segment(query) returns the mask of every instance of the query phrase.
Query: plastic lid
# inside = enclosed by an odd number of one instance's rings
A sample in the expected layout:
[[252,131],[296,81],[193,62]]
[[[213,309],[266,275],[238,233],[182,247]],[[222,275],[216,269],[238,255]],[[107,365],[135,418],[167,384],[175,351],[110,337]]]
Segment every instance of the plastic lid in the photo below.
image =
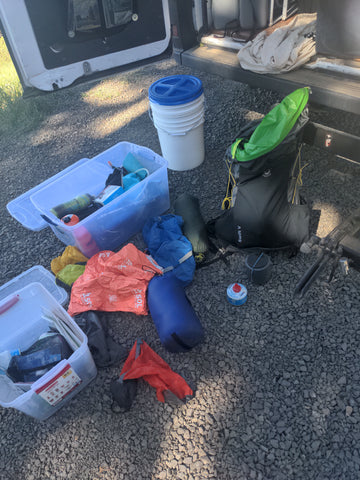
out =
[[247,256],[245,260],[245,263],[248,268],[257,271],[266,269],[270,267],[271,262],[269,256],[263,253],[261,254],[254,253]]
[[235,283],[233,287],[233,291],[236,293],[239,293],[241,290],[241,286],[239,284]]
[[34,231],[40,231],[50,224],[41,215],[41,213],[31,200],[31,197],[37,192],[57,179],[62,177],[66,173],[72,171],[72,170],[85,162],[90,161],[89,159],[84,158],[71,165],[64,170],[51,177],[45,181],[28,191],[13,200],[7,204],[7,209],[13,218],[20,222],[24,227]]
[[41,265],[37,265],[27,270],[0,287],[0,301],[13,293],[15,293],[31,283],[41,283],[46,289],[55,299],[59,304],[64,305],[68,300],[68,293],[63,288],[58,286],[55,282],[55,276]]
[[77,224],[78,222],[79,224],[79,218],[77,215],[73,214],[69,214],[65,216],[60,220],[64,223],[69,226],[72,226]]
[[201,80],[194,76],[188,75],[174,75],[172,76],[165,77],[153,83],[149,89],[149,100],[154,103],[162,105],[176,105],[188,103],[199,97],[203,92],[203,88]]

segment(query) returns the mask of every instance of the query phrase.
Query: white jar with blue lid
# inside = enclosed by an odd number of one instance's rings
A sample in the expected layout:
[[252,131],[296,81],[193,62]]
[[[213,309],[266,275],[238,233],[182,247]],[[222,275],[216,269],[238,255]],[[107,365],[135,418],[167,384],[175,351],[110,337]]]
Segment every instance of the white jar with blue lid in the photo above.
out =
[[173,75],[158,80],[149,87],[149,98],[151,118],[157,130],[163,157],[168,161],[168,168],[179,171],[189,170],[198,166],[203,162],[205,154],[204,141],[204,98],[202,82],[197,77],[189,75]]
[[227,289],[227,298],[229,302],[230,303],[237,306],[242,305],[246,302],[247,298],[247,290],[245,286],[239,283],[234,283],[230,285],[229,285]]

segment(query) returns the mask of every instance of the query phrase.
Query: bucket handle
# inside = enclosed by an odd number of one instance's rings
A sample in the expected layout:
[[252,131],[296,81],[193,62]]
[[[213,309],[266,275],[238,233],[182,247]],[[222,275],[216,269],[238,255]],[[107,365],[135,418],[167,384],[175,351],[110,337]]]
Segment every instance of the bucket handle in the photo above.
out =
[[171,133],[164,129],[156,126],[156,128],[161,130],[168,134],[168,135],[175,136],[185,136],[187,133],[196,128],[203,123],[204,123],[204,120],[202,120],[202,121],[195,125],[180,133]]
[[[160,127],[156,127],[155,123],[154,122],[154,121],[150,104],[149,103],[148,110],[148,114],[151,121],[157,130],[159,128],[162,130],[166,133],[171,134],[169,135],[173,135],[168,132],[166,132],[166,130],[160,128]],[[187,132],[183,133],[175,134],[177,135],[182,135],[180,136],[186,135]]]
[[151,107],[149,103],[148,108],[148,114],[150,119],[153,124],[154,124],[154,123]]
[[[149,102],[148,107],[148,113],[149,117],[153,124],[154,124],[153,116],[151,108],[151,104]],[[207,110],[207,104],[205,96],[203,100],[204,112]]]
[[176,134],[168,132],[164,129],[155,125],[151,108],[150,104],[149,103],[148,110],[148,114],[151,121],[155,127],[156,129],[160,129],[166,133],[167,133],[172,136],[183,136],[185,135],[192,130],[200,125],[204,122],[204,120],[196,125],[195,127],[193,126],[188,129],[185,131],[180,133],[176,133]]
[[[153,116],[150,104],[149,103],[148,110],[148,114],[151,121],[156,129],[160,128],[160,129],[169,134],[170,133],[165,131],[167,130],[161,129],[161,128],[156,126],[154,122]],[[187,132],[178,134],[176,135],[186,135]]]

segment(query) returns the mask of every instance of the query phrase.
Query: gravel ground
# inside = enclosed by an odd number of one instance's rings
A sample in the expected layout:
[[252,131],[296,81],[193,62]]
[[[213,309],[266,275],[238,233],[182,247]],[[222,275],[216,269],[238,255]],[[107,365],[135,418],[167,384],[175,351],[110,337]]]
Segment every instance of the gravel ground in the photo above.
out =
[[[184,406],[175,407],[157,402],[153,388],[142,382],[131,410],[125,414],[112,414],[109,383],[121,370],[121,365],[100,370],[95,380],[55,415],[44,422],[38,422],[14,410],[0,408],[0,478],[6,480],[66,479],[70,480],[211,479],[227,480],[360,479],[360,390],[359,273],[354,270],[345,278],[338,273],[330,284],[320,280],[311,290],[305,300],[294,299],[293,290],[301,275],[313,260],[313,256],[298,255],[291,258],[284,252],[271,254],[273,265],[272,281],[265,286],[248,285],[244,273],[244,254],[232,255],[227,268],[221,261],[198,271],[187,293],[206,331],[206,340],[187,354],[171,354],[162,347],[151,319],[123,313],[107,314],[113,338],[130,348],[137,337],[141,337],[196,389],[195,397]],[[1,264],[0,285],[34,265],[42,265],[49,270],[51,260],[65,249],[49,229],[37,233],[26,230],[6,212],[6,203],[82,157],[92,157],[121,140],[147,146],[160,154],[158,138],[147,113],[147,88],[159,77],[177,73],[194,73],[203,81],[206,98],[206,160],[199,168],[186,172],[169,172],[171,204],[184,191],[198,196],[206,221],[218,215],[227,180],[222,158],[224,151],[243,124],[266,113],[279,98],[278,94],[263,91],[177,66],[170,59],[107,80],[55,93],[52,113],[38,129],[30,133],[17,132],[10,138],[0,139],[0,164],[2,183],[0,194]],[[325,235],[359,203],[360,167],[333,158],[319,149],[304,147],[304,159],[310,164],[304,171],[304,192],[316,211],[321,212],[318,234]],[[359,121],[355,116],[313,111],[312,118],[360,134]],[[226,286],[235,281],[247,283],[249,293],[247,304],[235,308],[226,302]],[[138,234],[132,241],[141,249],[144,243]]]

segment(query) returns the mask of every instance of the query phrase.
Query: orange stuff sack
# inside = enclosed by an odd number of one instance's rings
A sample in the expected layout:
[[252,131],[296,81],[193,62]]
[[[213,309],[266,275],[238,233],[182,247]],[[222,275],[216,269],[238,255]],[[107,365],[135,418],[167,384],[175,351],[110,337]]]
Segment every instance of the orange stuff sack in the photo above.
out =
[[88,310],[107,311],[122,311],[131,312],[141,315],[148,315],[148,309],[146,299],[146,292],[148,284],[155,274],[162,274],[162,270],[153,259],[136,248],[133,244],[129,243],[116,253],[109,251],[103,251],[96,254],[88,261],[84,273],[73,283],[68,313],[72,316]]
[[[169,365],[144,341],[137,340],[131,350],[121,372],[120,377],[123,375],[123,380],[126,380],[142,378],[154,388],[156,389],[156,394],[157,398],[160,402],[164,402],[164,392],[171,391],[178,399],[183,400],[188,396],[192,396],[193,392],[182,376],[173,371]],[[140,345],[140,352],[137,357],[137,346]]]

